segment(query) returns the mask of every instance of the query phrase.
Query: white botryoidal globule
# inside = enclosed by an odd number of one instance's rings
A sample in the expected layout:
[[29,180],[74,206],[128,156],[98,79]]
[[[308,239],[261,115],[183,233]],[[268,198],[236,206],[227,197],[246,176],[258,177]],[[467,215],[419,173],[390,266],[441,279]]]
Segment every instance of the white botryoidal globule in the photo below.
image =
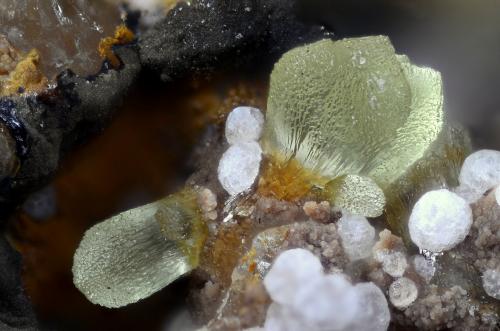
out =
[[379,250],[375,252],[374,256],[375,260],[382,264],[383,271],[393,277],[402,277],[408,265],[406,257],[404,253],[399,251],[394,251],[385,249],[383,250]]
[[435,262],[430,259],[427,258],[422,255],[415,255],[412,260],[413,266],[418,275],[421,277],[428,283],[431,281],[436,271],[436,269]]
[[342,245],[347,255],[351,261],[355,261],[369,257],[372,253],[372,249],[375,243],[375,230],[365,217],[352,215],[344,213],[338,224],[338,231],[342,241]]
[[418,297],[418,289],[415,283],[410,279],[405,277],[401,277],[396,280],[390,285],[389,290],[389,298],[391,302],[396,308],[400,309],[404,309],[411,305]]
[[498,300],[500,300],[500,269],[498,268],[496,269],[489,269],[484,272],[482,276],[482,280],[483,288],[488,295]]
[[258,141],[261,137],[264,124],[264,117],[262,113],[259,109],[251,107],[237,107],[229,114],[226,121],[225,134],[228,143],[232,145],[242,142]]
[[323,273],[323,268],[318,258],[312,253],[304,249],[292,249],[284,252],[276,259],[272,267],[264,279],[264,284],[273,301],[282,304],[286,304],[292,302],[296,293],[297,288]]
[[232,196],[237,195],[250,189],[258,176],[262,159],[262,150],[258,142],[262,133],[264,118],[259,109],[248,107],[237,107],[230,113],[226,122],[226,138],[230,145],[230,147],[223,155],[219,163],[218,172],[218,177],[219,181],[225,190]]
[[442,189],[428,192],[421,197],[415,205],[413,209],[408,223],[411,240],[421,249],[437,253],[451,249],[463,241],[468,234],[472,224],[472,211],[468,202],[456,194],[446,189]]
[[277,257],[272,267],[264,279],[264,285],[273,300],[268,310],[264,327],[257,330],[274,331],[300,331],[304,330],[315,331],[355,331],[368,330],[383,331],[387,330],[390,320],[390,315],[387,301],[381,290],[372,283],[364,283],[353,286],[343,274],[335,274],[325,275],[318,258],[308,251],[303,249],[292,249],[283,253]]
[[492,150],[480,150],[468,156],[464,162],[459,177],[460,186],[456,190],[457,193],[470,203],[475,203],[487,191],[499,185],[500,185],[500,152]]

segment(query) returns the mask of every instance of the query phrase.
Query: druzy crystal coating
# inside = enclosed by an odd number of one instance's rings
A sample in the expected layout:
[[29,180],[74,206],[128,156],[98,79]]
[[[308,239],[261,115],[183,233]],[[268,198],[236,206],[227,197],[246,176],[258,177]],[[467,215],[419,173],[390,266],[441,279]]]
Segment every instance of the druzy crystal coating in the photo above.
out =
[[294,49],[285,54],[275,66],[271,78],[264,138],[264,147],[267,153],[277,155],[285,162],[291,159],[297,159],[304,167],[331,179],[347,175],[359,175],[371,178],[387,193],[392,184],[405,177],[414,165],[426,155],[443,130],[444,126],[443,98],[441,77],[439,73],[429,68],[423,68],[412,65],[406,56],[397,55],[389,39],[383,35],[334,41],[324,40]]
[[279,151],[288,158],[295,157],[307,168],[316,170],[325,176],[333,178],[348,174],[362,174],[373,178],[383,188],[404,174],[411,165],[422,156],[439,134],[443,125],[444,116],[442,106],[443,102],[441,78],[439,73],[429,68],[421,68],[411,65],[407,57],[397,55],[388,38],[383,36],[374,36],[336,41],[324,40],[295,49],[285,54],[275,66],[271,78],[266,127],[266,148],[271,151]]
[[196,201],[196,194],[188,190],[168,197],[162,200],[134,209],[122,213],[96,225],[87,231],[75,254],[73,268],[74,284],[91,302],[110,308],[121,307],[148,297],[198,266],[200,253],[206,237],[206,227],[200,215]]

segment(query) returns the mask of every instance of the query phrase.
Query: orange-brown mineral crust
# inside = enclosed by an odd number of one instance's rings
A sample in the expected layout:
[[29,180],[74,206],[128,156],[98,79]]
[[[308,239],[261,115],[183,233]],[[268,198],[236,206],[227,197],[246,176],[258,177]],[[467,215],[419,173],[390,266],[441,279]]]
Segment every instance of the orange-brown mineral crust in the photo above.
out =
[[100,56],[104,59],[108,60],[113,67],[114,68],[119,68],[121,64],[121,61],[118,57],[113,51],[113,47],[116,45],[123,45],[131,43],[135,38],[134,33],[124,25],[121,25],[116,28],[115,33],[113,37],[107,37],[102,39],[99,44],[98,49]]

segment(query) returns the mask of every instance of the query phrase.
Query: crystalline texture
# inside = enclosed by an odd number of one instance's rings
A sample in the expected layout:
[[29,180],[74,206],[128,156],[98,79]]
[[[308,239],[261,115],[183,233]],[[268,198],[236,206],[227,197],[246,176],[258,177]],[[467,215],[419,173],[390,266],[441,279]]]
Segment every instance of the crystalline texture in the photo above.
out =
[[498,268],[496,269],[489,269],[484,272],[482,277],[483,283],[483,287],[486,293],[490,296],[498,300],[500,300],[500,269]]
[[418,297],[418,290],[415,283],[411,280],[407,278],[403,277],[398,279],[391,284],[389,288],[389,298],[391,302],[395,307],[400,309],[404,309],[411,305]]
[[100,39],[113,33],[115,26],[120,23],[120,14],[117,6],[107,4],[103,1],[59,0],[1,0],[0,5],[0,33],[5,35],[14,46],[26,52],[34,48],[40,52],[43,71],[47,77],[52,78],[64,69],[68,67],[81,74],[93,74],[99,70],[102,61],[99,57],[97,50]]
[[467,157],[462,167],[459,178],[460,186],[458,190],[465,199],[471,203],[475,202],[488,190],[500,184],[500,152],[491,150],[483,150],[476,152]]
[[219,163],[218,172],[218,177],[219,181],[226,191],[231,195],[236,195],[250,189],[254,183],[259,173],[260,165],[262,158],[262,151],[259,144],[255,142],[248,142],[231,146],[223,155]]
[[275,66],[271,78],[263,142],[264,151],[285,163],[290,159],[296,160],[304,167],[321,175],[328,181],[343,175],[359,175],[373,179],[384,191],[387,204],[385,212],[392,230],[408,240],[406,221],[414,201],[413,196],[421,194],[433,185],[448,184],[455,185],[456,177],[455,168],[461,165],[466,154],[469,141],[464,132],[445,125],[441,75],[433,69],[416,67],[410,63],[407,57],[397,55],[388,38],[382,35],[336,41],[324,40],[294,49],[285,54]]
[[345,214],[340,220],[338,226],[338,230],[342,240],[342,245],[350,260],[353,261],[365,258],[371,255],[372,249],[375,243],[375,230],[364,217]]
[[261,136],[264,123],[264,118],[259,109],[248,107],[236,107],[229,115],[226,122],[225,134],[228,142],[233,145],[239,143],[250,142],[259,140]]
[[427,259],[423,256],[421,255],[416,255],[413,259],[413,263],[415,270],[427,283],[430,282],[434,275],[436,271],[436,266],[435,266],[433,261],[429,259]]
[[377,217],[382,215],[385,204],[385,197],[383,192],[377,184],[371,178],[354,175],[345,175],[337,178],[327,184],[326,189],[332,199],[331,203],[335,206],[352,214],[365,216],[368,217]]
[[429,192],[422,196],[415,206],[410,217],[409,224],[409,230],[411,239],[419,248],[435,252],[441,252],[452,248],[464,240],[468,233],[472,224],[472,212],[468,203],[456,194],[444,189]]
[[430,69],[412,66],[405,57],[397,56],[388,38],[381,36],[334,41],[326,40],[295,49],[285,54],[275,66],[272,74],[265,133],[265,148],[267,152],[284,154],[286,158],[296,157],[306,168],[315,170],[327,177],[333,178],[348,174],[362,174],[373,178],[383,188],[402,176],[415,161],[421,158],[438,135],[443,125],[442,90],[440,74]]
[[344,331],[364,331],[368,330],[375,331],[387,331],[391,318],[391,317],[387,301],[381,289],[372,283],[363,283],[355,285],[356,290],[360,296],[360,300],[363,304],[362,313],[358,315],[354,323]]
[[361,304],[358,292],[355,289],[342,275],[334,274],[310,280],[297,289],[297,295],[293,303],[296,313],[311,326],[313,330],[323,330],[327,329],[334,330],[341,330],[351,324],[360,309]]
[[385,249],[386,250],[380,250],[375,253],[375,258],[378,262],[382,263],[382,269],[388,274],[393,277],[402,277],[408,265],[405,254],[401,252],[397,251],[393,251]]
[[73,270],[74,284],[91,302],[110,308],[120,307],[143,299],[158,291],[197,266],[199,256],[206,234],[206,228],[198,212],[195,194],[185,191],[151,204],[127,211],[96,225],[86,232],[74,256]]
[[313,279],[323,274],[323,268],[318,258],[308,251],[303,249],[292,249],[284,252],[277,257],[271,269],[266,276],[264,280],[264,284],[273,301],[283,304],[291,303],[294,299],[298,288]]

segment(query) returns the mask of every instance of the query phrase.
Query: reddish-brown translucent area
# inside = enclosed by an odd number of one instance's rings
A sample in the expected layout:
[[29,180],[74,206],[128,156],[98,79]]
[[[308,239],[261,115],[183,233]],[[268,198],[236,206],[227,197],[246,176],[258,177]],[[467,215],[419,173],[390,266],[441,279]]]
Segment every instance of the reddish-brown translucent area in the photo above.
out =
[[33,47],[39,51],[42,71],[50,80],[63,70],[68,68],[81,75],[90,75],[98,72],[102,63],[98,50],[99,41],[105,37],[113,35],[115,28],[121,21],[120,12],[118,6],[102,0],[21,0],[1,0],[0,5],[0,34],[4,34],[14,47],[28,53]]
[[240,95],[247,92],[245,87],[256,83],[238,84],[234,82],[225,84],[213,83],[194,84],[190,82],[160,89],[152,92],[142,88],[134,92],[109,128],[88,144],[77,151],[66,160],[53,184],[56,190],[58,210],[55,216],[44,222],[32,221],[28,215],[21,213],[14,218],[11,237],[24,258],[24,282],[27,293],[34,304],[36,312],[42,323],[60,330],[159,330],[176,312],[187,296],[186,281],[182,280],[146,300],[122,309],[110,310],[92,304],[73,286],[71,270],[73,255],[85,231],[94,224],[116,213],[154,200],[173,192],[181,186],[191,170],[186,168],[186,161],[193,146],[206,124],[219,122],[232,107],[244,102]]

